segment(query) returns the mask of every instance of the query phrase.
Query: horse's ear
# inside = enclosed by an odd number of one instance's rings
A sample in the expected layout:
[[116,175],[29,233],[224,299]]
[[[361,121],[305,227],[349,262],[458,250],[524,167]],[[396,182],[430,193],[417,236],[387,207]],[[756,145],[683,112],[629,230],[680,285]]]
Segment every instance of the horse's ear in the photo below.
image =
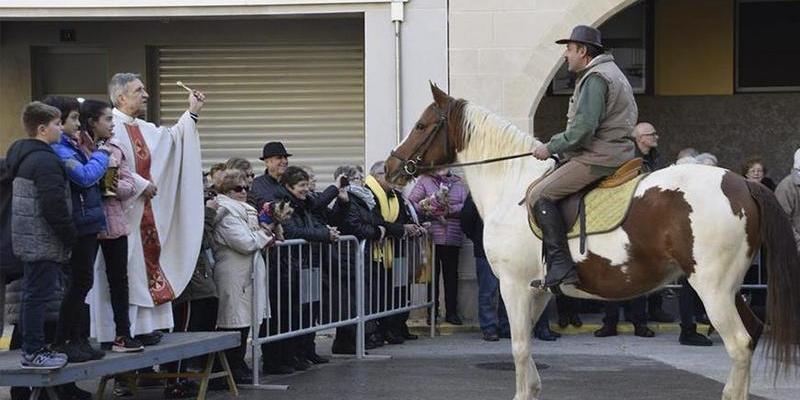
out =
[[439,88],[431,81],[429,81],[432,93],[434,100],[438,107],[445,109],[450,99],[450,96]]

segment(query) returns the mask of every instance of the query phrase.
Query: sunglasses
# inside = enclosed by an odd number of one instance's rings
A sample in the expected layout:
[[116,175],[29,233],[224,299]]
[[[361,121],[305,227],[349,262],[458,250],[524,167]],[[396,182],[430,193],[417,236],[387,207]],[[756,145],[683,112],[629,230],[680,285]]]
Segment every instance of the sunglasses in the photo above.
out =
[[247,186],[242,186],[240,185],[233,188],[233,191],[238,192],[245,192],[249,189],[248,188]]

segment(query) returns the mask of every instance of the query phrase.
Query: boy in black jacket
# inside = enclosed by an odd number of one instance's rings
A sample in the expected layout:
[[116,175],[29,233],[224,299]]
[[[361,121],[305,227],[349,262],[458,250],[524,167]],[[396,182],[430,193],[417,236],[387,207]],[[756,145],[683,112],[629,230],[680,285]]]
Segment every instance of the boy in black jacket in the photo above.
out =
[[62,266],[69,261],[70,249],[76,241],[76,229],[72,221],[66,173],[59,158],[50,146],[61,138],[61,123],[59,110],[39,102],[32,102],[23,109],[22,121],[29,138],[16,141],[9,150],[6,157],[7,166],[11,171],[13,178],[11,213],[12,241],[13,252],[23,263],[24,275],[22,283],[23,288],[22,315],[23,337],[21,366],[28,369],[58,369],[66,364],[66,355],[50,351],[45,345],[44,332],[44,314],[46,304],[57,291]]

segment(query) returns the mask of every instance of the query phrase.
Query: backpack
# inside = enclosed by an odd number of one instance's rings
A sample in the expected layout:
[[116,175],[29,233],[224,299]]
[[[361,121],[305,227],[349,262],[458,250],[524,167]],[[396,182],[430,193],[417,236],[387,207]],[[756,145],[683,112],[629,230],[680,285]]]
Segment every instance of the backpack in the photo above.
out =
[[15,171],[9,166],[5,159],[0,159],[0,275],[4,276],[7,283],[22,277],[23,269],[22,262],[13,254],[11,235],[11,214],[12,186]]
[[[23,273],[23,263],[13,254],[11,224],[12,213],[11,206],[13,194],[13,181],[17,173],[17,171],[9,166],[6,159],[0,158],[0,275],[4,275],[6,284],[22,277]],[[34,150],[22,157],[18,165],[21,165],[26,157],[41,150]]]

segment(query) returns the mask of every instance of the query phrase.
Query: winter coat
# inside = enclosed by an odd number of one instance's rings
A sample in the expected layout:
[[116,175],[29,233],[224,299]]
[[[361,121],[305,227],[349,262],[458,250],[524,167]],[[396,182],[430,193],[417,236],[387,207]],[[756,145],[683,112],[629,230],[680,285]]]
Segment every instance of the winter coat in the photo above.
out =
[[216,263],[214,267],[214,280],[216,284],[219,300],[217,324],[218,328],[239,328],[251,326],[253,283],[257,285],[256,290],[260,293],[256,307],[256,315],[263,319],[267,315],[265,262],[260,250],[275,240],[259,226],[257,212],[253,207],[246,203],[235,200],[221,194],[217,198],[219,205],[215,221],[213,237]]
[[[604,54],[594,58],[585,68],[577,73],[577,79],[573,94],[570,100],[567,115],[567,131],[552,137],[547,147],[551,153],[564,153],[564,161],[571,160],[590,165],[617,168],[634,157],[634,143],[630,140],[638,115],[637,105],[629,81],[616,64],[611,54]],[[590,132],[586,132],[580,117],[585,112],[592,108],[593,101],[585,102],[598,97],[605,101],[604,110],[596,126]],[[588,137],[577,143],[577,148],[563,149],[554,148],[553,143],[560,138],[568,137],[570,133],[576,133],[580,136],[581,131],[589,133]],[[591,96],[601,88],[605,88],[605,96]],[[597,82],[596,77],[603,78],[599,87],[590,82]],[[594,125],[592,121],[582,121]]]
[[287,200],[291,202],[294,212],[290,218],[283,223],[284,235],[286,239],[303,239],[310,242],[331,242],[329,232],[329,228],[312,213],[310,200],[300,200],[289,194],[284,189],[282,193]]
[[775,191],[777,187],[775,183],[772,179],[768,177],[765,177],[760,180],[760,183],[768,188],[772,191],[775,192]]
[[[19,324],[19,319],[22,303],[22,279],[18,279],[6,285],[5,307],[6,323],[11,324]],[[50,301],[46,302],[44,317],[45,321],[56,322],[59,320],[61,302],[64,296],[68,283],[67,275],[59,268],[58,270],[59,278],[58,285],[54,288],[55,294]]]
[[435,218],[430,219],[431,225],[428,231],[433,237],[435,245],[461,246],[463,241],[463,235],[459,221],[459,216],[465,200],[468,194],[468,190],[460,178],[454,175],[442,176],[423,175],[418,180],[409,197],[417,212],[420,216],[425,216],[420,204],[421,201],[435,195],[439,189],[441,184],[449,187],[449,214],[445,216],[445,224]]
[[30,262],[39,261],[68,262],[70,258],[70,251],[76,240],[76,230],[72,217],[72,207],[65,169],[60,160],[50,146],[38,139],[23,139],[15,142],[7,152],[6,163],[14,173],[11,206],[11,230],[13,252],[22,261]]
[[79,148],[77,143],[65,133],[62,133],[60,142],[53,144],[52,147],[63,163],[69,179],[73,208],[73,220],[80,236],[96,234],[105,229],[106,224],[101,193],[98,183],[105,173],[109,160],[109,155],[104,151],[96,151],[91,154],[90,158]]
[[343,215],[340,211],[340,201],[337,201],[334,205],[332,209],[327,206],[333,201],[336,200],[340,190],[335,185],[330,185],[323,192],[309,192],[308,197],[309,207],[313,214],[321,221],[333,226],[339,226],[343,221]]
[[[417,223],[411,209],[412,207],[399,191],[393,191],[388,194],[391,197],[397,196],[400,206],[398,217],[394,222],[386,222],[387,234],[392,237],[401,238],[405,236],[405,224],[413,224]],[[373,211],[382,216],[381,210],[379,201]]]
[[380,231],[379,227],[383,226],[386,230],[386,236],[400,238],[405,237],[405,231],[404,224],[411,223],[412,219],[408,214],[407,206],[402,198],[400,199],[401,203],[400,212],[396,221],[392,223],[385,221],[381,213],[379,201],[376,200],[375,206],[370,210],[364,200],[351,193],[349,196],[350,201],[343,204],[344,219],[339,231],[344,235],[352,235],[361,240],[376,240],[380,239]]
[[265,171],[263,175],[256,177],[253,181],[251,189],[248,194],[248,203],[257,210],[261,210],[265,202],[270,202],[276,199],[285,196],[285,190],[282,185]]
[[475,258],[486,258],[486,256],[483,244],[483,235],[484,225],[481,217],[470,194],[466,200],[462,209],[460,219],[461,227],[466,236],[473,242],[473,253]]
[[341,233],[345,235],[351,235],[355,236],[360,240],[367,240],[372,241],[380,239],[381,234],[379,227],[385,225],[385,222],[379,213],[374,212],[378,207],[377,203],[371,211],[365,202],[356,195],[350,194],[348,202],[345,211],[344,221],[341,227]]
[[190,281],[186,288],[174,302],[180,303],[208,298],[214,298],[218,297],[216,285],[214,279],[214,266],[216,261],[213,254],[213,242],[214,224],[217,214],[217,210],[209,207],[205,207],[205,218],[202,243],[196,266]]
[[[282,332],[288,328],[288,307],[293,307],[292,327],[308,327],[308,314],[304,314],[302,322],[299,318],[299,308],[301,304],[300,294],[307,291],[301,289],[301,278],[303,287],[308,288],[314,278],[311,268],[321,268],[320,273],[331,278],[323,278],[323,282],[341,282],[339,276],[346,276],[351,278],[355,276],[354,262],[348,265],[343,259],[341,269],[351,268],[350,273],[346,274],[338,270],[339,254],[335,246],[319,245],[319,243],[332,243],[327,225],[314,214],[311,209],[312,203],[310,199],[302,200],[296,198],[283,188],[278,195],[278,198],[289,201],[294,209],[292,216],[282,224],[285,239],[302,239],[314,244],[308,245],[285,247],[269,252],[268,281],[270,288],[270,298],[278,303],[272,303],[275,308],[282,308],[282,318],[286,319]],[[342,251],[349,249],[355,250],[359,247],[352,244],[348,247],[343,244]],[[339,295],[328,292],[334,300]],[[328,275],[328,265],[330,265],[332,275]],[[327,283],[325,283],[323,290],[328,290]],[[353,253],[351,260],[355,260],[355,253]],[[343,293],[348,290],[342,287]],[[353,280],[351,288],[356,284]]]
[[646,154],[642,153],[637,144],[635,148],[635,157],[642,158],[643,162],[642,171],[646,173],[653,172],[658,170],[664,168],[664,163],[662,162],[662,158],[657,148],[653,148]]
[[800,171],[793,169],[790,175],[784,178],[778,185],[775,191],[775,195],[781,206],[787,214],[791,221],[794,233],[794,237],[800,252]]
[[310,202],[310,208],[312,212],[317,213],[325,210],[332,201],[336,199],[339,193],[339,189],[333,185],[329,185],[324,191],[320,192],[311,192],[307,195]]
[[104,215],[106,219],[106,229],[100,232],[98,236],[99,239],[115,239],[129,234],[130,230],[125,216],[124,207],[126,201],[132,198],[136,195],[135,182],[131,171],[118,140],[111,138],[107,143],[111,150],[109,163],[109,167],[118,167],[118,183],[115,191],[117,196],[103,198],[103,205]]

